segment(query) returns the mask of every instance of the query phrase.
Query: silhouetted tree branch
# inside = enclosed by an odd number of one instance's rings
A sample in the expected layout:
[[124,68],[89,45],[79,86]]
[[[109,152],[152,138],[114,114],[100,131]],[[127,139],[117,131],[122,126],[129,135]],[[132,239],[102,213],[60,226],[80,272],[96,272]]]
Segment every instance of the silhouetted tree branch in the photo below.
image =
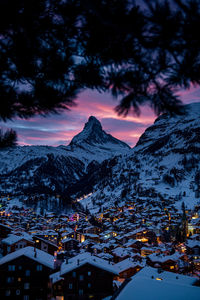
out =
[[157,114],[164,112],[177,112],[181,106],[181,102],[176,93],[177,89],[184,88],[200,84],[200,39],[196,31],[200,26],[200,4],[198,0],[183,1],[179,0],[164,1],[152,0],[144,1],[146,7],[133,4],[127,0],[67,0],[63,1],[49,0],[0,0],[0,93],[1,97],[0,112],[0,119],[5,120],[12,119],[16,117],[25,118],[38,114],[58,113],[64,109],[68,109],[75,104],[75,100],[78,93],[87,88],[111,92],[114,97],[122,98],[116,110],[119,114],[127,115],[131,110],[136,114],[140,114],[140,106],[145,103],[149,104]]

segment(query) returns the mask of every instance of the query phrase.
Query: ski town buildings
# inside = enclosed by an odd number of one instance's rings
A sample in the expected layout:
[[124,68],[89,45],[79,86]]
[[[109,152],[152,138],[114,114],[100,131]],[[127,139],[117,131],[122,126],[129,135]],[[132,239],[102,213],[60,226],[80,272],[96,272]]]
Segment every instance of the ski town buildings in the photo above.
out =
[[148,205],[139,201],[129,201],[118,207],[116,206],[106,210],[91,214],[87,212],[72,212],[58,215],[46,212],[41,215],[30,208],[9,206],[2,199],[0,210],[0,299],[38,299],[92,299],[99,300],[103,299],[134,300],[148,299],[157,300],[173,299],[198,299],[200,292],[200,207],[196,206],[193,211],[184,209],[180,212],[171,204],[164,206],[152,203]]

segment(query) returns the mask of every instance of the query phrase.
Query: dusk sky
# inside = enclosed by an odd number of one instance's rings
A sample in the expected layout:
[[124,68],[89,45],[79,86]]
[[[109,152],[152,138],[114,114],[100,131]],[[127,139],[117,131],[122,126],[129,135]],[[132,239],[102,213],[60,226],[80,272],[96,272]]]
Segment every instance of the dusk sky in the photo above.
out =
[[[144,107],[140,116],[139,117],[129,114],[126,118],[120,117],[115,113],[114,108],[118,103],[118,101],[113,99],[109,94],[100,94],[94,91],[89,91],[89,90],[79,95],[77,102],[77,106],[72,108],[71,111],[66,111],[58,115],[50,115],[46,117],[35,117],[28,120],[24,120],[18,119],[4,123],[1,121],[0,126],[4,128],[12,128],[17,131],[18,137],[18,143],[21,145],[48,145],[57,146],[61,144],[67,145],[71,141],[72,137],[82,130],[85,123],[90,115],[95,116],[102,124],[103,128],[106,132],[111,134],[115,137],[127,142],[131,147],[134,146],[138,139],[147,127],[153,123],[156,117],[150,108]],[[182,99],[184,103],[200,102],[200,88],[193,88],[180,93]]]

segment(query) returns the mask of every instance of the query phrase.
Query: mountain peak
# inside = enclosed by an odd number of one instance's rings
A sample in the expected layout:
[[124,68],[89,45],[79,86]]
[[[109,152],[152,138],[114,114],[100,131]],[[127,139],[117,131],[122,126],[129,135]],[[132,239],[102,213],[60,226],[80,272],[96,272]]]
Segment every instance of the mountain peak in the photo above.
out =
[[109,144],[110,146],[113,145],[117,146],[121,148],[130,149],[130,147],[125,143],[115,138],[111,135],[106,133],[102,128],[100,121],[93,116],[90,116],[82,131],[80,133],[73,137],[72,142],[71,140],[70,146],[79,146],[83,147],[83,143],[84,144],[92,146],[104,146]]
[[87,123],[86,122],[83,130],[83,131],[88,130],[98,130],[102,131],[102,126],[99,120],[94,117],[95,116],[90,116]]
[[98,124],[101,126],[101,125],[100,121],[95,118],[97,117],[91,116],[90,116],[88,120],[89,123]]

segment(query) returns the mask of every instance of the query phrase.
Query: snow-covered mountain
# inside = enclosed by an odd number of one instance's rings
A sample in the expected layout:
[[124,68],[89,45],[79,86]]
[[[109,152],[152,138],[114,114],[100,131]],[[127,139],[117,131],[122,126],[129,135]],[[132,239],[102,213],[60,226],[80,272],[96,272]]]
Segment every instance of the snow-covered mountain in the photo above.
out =
[[13,192],[17,191],[44,192],[54,191],[58,193],[64,191],[70,185],[78,181],[87,171],[88,165],[95,165],[99,164],[104,160],[112,157],[116,155],[128,153],[130,151],[130,147],[125,143],[115,138],[103,131],[101,124],[95,117],[91,116],[81,132],[74,137],[68,146],[60,146],[56,147],[46,146],[16,146],[18,147],[4,149],[0,151],[0,170],[1,178],[0,187],[2,191]]
[[72,149],[82,148],[87,149],[91,149],[93,152],[95,148],[97,151],[101,150],[111,153],[109,152],[118,153],[122,153],[127,152],[130,148],[127,144],[115,138],[111,135],[106,133],[102,128],[101,124],[94,116],[90,116],[87,123],[85,125],[83,131],[82,131],[73,138],[69,145]]
[[[184,113],[181,115],[172,116],[168,114],[164,114],[155,120],[154,124],[148,128],[140,138],[136,146],[127,155],[106,161],[92,174],[88,174],[81,179],[84,185],[79,182],[83,192],[92,194],[80,202],[90,209],[98,209],[102,205],[105,207],[124,200],[133,198],[160,201],[164,200],[181,203],[184,201],[188,206],[192,206],[196,202],[200,201],[200,102],[184,106]],[[88,185],[92,182],[93,186]],[[87,187],[84,190],[83,186]]]

